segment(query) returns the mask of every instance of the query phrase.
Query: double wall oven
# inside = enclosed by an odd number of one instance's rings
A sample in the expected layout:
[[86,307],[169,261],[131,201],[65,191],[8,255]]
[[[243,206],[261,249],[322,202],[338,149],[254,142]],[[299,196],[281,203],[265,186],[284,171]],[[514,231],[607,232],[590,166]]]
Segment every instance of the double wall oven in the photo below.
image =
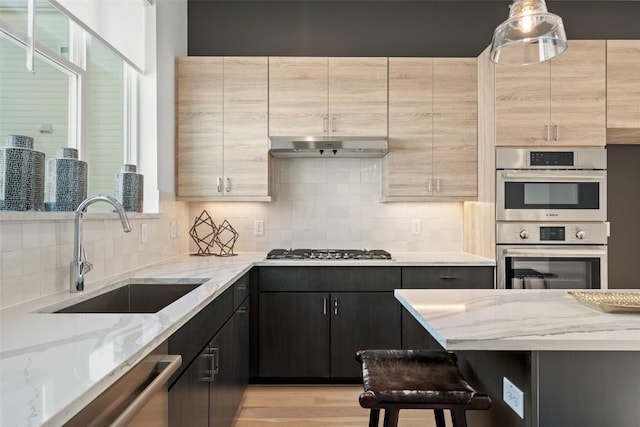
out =
[[498,148],[496,154],[496,197],[497,287],[511,289],[598,289],[607,287],[607,245],[608,229],[606,203],[606,152],[604,148],[574,148],[568,149],[546,148]]

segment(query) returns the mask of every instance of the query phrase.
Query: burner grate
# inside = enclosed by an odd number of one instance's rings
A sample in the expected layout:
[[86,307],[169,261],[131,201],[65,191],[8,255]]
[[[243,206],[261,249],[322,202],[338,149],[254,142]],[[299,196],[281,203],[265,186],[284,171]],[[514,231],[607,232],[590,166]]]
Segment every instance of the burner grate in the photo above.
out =
[[392,255],[388,252],[383,250],[359,250],[353,249],[349,250],[339,249],[273,249],[267,255],[267,259],[310,260],[390,260]]

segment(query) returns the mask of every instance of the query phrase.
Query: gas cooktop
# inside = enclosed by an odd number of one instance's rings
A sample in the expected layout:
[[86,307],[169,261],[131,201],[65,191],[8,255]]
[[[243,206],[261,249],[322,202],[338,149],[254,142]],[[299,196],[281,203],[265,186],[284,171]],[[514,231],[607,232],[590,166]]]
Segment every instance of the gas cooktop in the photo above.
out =
[[267,259],[307,260],[390,260],[392,255],[388,252],[383,250],[368,250],[316,249],[273,249],[267,255]]

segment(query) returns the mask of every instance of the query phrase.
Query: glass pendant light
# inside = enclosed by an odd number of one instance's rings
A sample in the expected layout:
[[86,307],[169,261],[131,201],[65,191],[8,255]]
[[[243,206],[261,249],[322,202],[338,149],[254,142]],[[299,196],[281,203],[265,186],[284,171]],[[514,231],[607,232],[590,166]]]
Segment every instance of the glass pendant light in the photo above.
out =
[[567,47],[567,40],[562,20],[559,16],[549,13],[544,0],[515,0],[510,6],[509,18],[497,27],[494,33],[491,49],[491,59],[494,63],[510,65],[526,65],[546,61],[564,52]]

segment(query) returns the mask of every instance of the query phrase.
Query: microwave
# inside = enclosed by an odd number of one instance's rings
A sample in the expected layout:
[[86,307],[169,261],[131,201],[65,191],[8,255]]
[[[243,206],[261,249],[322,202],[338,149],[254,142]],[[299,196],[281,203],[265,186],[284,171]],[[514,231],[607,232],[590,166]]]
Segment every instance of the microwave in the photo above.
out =
[[602,148],[585,148],[566,150],[504,148],[496,150],[496,220],[504,221],[607,221],[607,193],[606,149]]

